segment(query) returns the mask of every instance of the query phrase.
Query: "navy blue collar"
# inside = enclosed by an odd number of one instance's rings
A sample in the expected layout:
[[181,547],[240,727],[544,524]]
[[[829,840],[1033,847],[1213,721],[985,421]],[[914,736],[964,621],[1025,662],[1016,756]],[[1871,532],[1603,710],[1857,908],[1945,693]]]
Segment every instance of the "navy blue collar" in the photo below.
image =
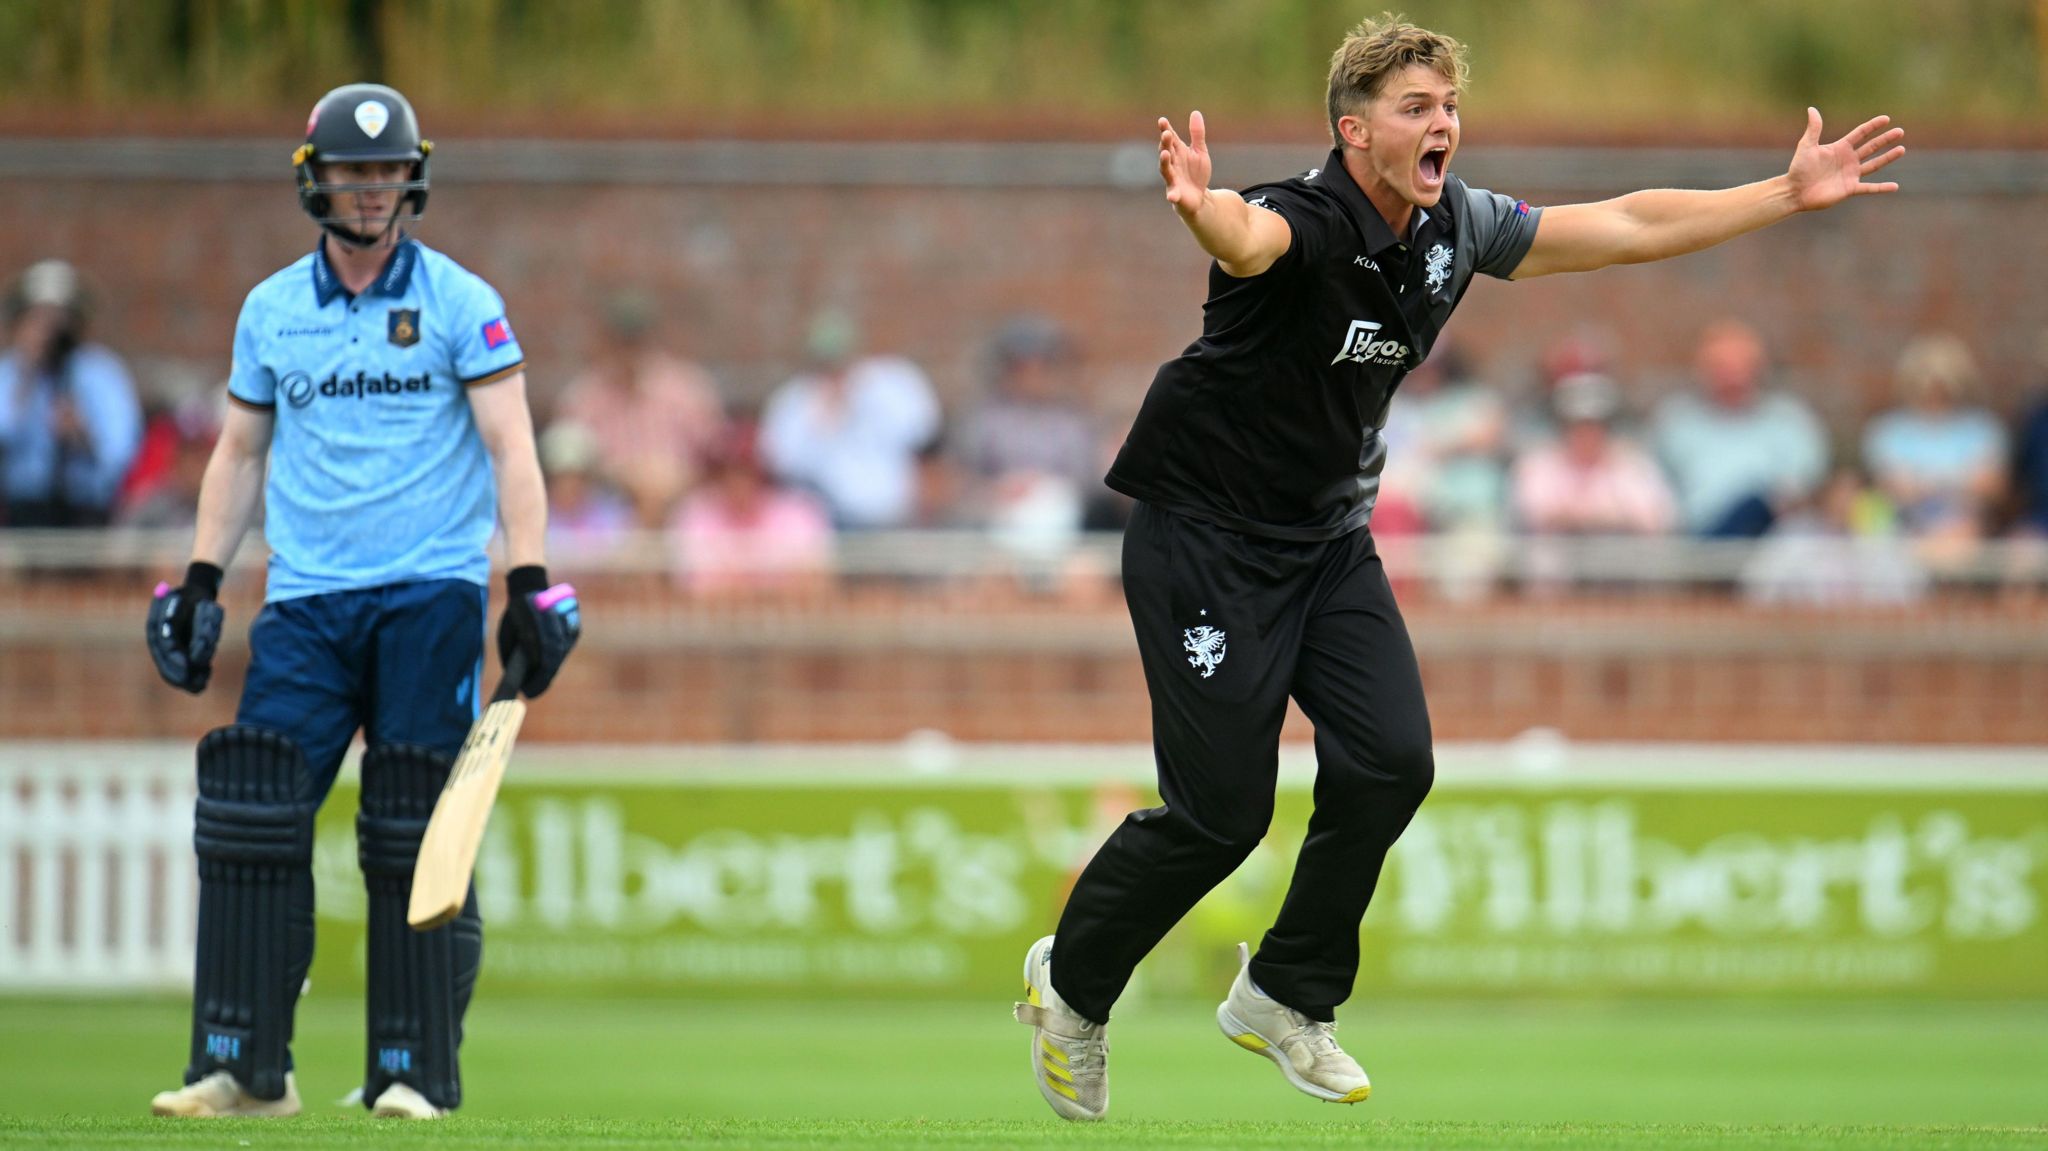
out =
[[[418,244],[408,237],[400,241],[388,259],[384,269],[363,294],[399,298],[407,291],[412,273],[418,261]],[[326,257],[324,236],[313,252],[312,278],[318,304],[323,308],[337,296],[350,297],[349,293],[332,270]]]

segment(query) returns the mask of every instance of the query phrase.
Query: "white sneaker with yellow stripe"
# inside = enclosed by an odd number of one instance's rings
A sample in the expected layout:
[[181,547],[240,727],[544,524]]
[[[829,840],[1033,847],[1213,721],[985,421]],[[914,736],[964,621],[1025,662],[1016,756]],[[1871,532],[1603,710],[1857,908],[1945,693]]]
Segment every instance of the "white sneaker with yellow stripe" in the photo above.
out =
[[1331,1102],[1354,1103],[1365,1101],[1371,1093],[1370,1081],[1360,1065],[1335,1042],[1336,1023],[1317,1021],[1265,995],[1249,977],[1249,946],[1239,943],[1240,970],[1225,1001],[1216,1009],[1219,1028],[1237,1045],[1272,1060],[1293,1085],[1306,1094]]
[[1050,966],[1054,937],[1049,935],[1037,940],[1027,952],[1023,970],[1027,1001],[1015,1005],[1014,1017],[1032,1027],[1031,1065],[1040,1093],[1057,1114],[1069,1120],[1094,1121],[1105,1117],[1108,1101],[1106,1061],[1109,1052],[1104,1026],[1072,1012],[1051,987]]

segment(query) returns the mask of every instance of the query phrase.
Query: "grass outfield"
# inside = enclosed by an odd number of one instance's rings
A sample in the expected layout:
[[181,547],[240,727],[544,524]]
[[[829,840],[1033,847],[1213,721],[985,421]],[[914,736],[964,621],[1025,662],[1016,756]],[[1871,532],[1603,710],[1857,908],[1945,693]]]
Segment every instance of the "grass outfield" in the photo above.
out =
[[1020,1149],[1048,1147],[1174,1149],[1178,1151],[1312,1151],[1325,1148],[1422,1148],[1467,1151],[1507,1149],[1643,1148],[1678,1151],[1813,1149],[1831,1151],[1900,1151],[2037,1149],[2048,1145],[2044,1132],[1952,1127],[1877,1128],[1808,1126],[1471,1123],[1365,1120],[1335,1128],[1279,1122],[1206,1122],[1134,1121],[1087,1127],[1043,1121],[660,1120],[494,1120],[463,1117],[425,1130],[329,1118],[293,1120],[287,1128],[260,1120],[219,1121],[198,1130],[139,1120],[24,1121],[0,1117],[0,1146],[73,1148],[356,1148],[417,1147],[475,1149],[562,1147],[665,1148],[688,1146],[777,1149],[843,1148]]
[[163,1000],[0,1001],[0,1147],[522,1147],[529,1146],[1314,1148],[1329,1147],[2048,1148],[2048,1004],[1828,1004],[1380,1005],[1353,1011],[1342,1035],[1375,1077],[1376,1097],[1356,1108],[1321,1104],[1293,1092],[1271,1066],[1222,1040],[1204,1004],[1138,1006],[1120,1014],[1113,1032],[1113,1119],[1095,1128],[1059,1123],[1035,1096],[1024,1060],[1026,1030],[1007,1018],[1006,1005],[925,1005],[483,1001],[473,1014],[466,1052],[467,1105],[457,1121],[397,1128],[333,1104],[360,1076],[359,1005],[315,996],[302,1007],[298,1051],[307,1116],[297,1121],[189,1125],[138,1118],[150,1094],[175,1080],[186,1008]]

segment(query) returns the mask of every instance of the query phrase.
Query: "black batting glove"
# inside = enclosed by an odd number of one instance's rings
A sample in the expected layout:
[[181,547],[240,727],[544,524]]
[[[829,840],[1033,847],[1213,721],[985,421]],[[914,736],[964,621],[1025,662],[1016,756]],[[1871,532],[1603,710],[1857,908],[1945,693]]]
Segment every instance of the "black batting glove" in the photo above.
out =
[[223,573],[218,566],[201,561],[190,564],[183,584],[173,590],[166,582],[158,585],[149,611],[146,637],[151,657],[161,677],[173,686],[197,695],[207,687],[224,620],[224,611],[216,601]]
[[498,628],[497,640],[501,666],[509,664],[514,653],[522,651],[526,654],[524,679],[518,686],[521,693],[531,698],[544,694],[580,636],[580,607],[574,587],[566,583],[550,585],[544,566],[528,565],[509,570],[506,577],[508,600]]

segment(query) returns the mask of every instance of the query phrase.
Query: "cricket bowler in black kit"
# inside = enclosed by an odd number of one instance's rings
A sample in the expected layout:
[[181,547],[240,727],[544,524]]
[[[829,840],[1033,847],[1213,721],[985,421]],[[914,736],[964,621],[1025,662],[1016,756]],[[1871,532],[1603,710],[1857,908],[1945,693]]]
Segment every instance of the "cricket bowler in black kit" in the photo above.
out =
[[1290,695],[1313,724],[1318,767],[1313,812],[1281,914],[1254,954],[1240,944],[1240,975],[1216,1014],[1227,1038],[1274,1061],[1294,1087],[1325,1101],[1360,1102],[1371,1092],[1366,1073],[1336,1044],[1334,1011],[1351,993],[1359,961],[1359,929],[1386,855],[1429,791],[1433,777],[1431,735],[1416,658],[1368,529],[1387,448],[1381,432],[1400,380],[1424,360],[1476,274],[1511,279],[1657,260],[1708,247],[1798,213],[1897,186],[1862,180],[1904,153],[1883,116],[1824,146],[1815,109],[1784,176],[1716,191],[1649,190],[1598,203],[1543,208],[1467,186],[1448,170],[1460,138],[1458,99],[1467,75],[1460,43],[1390,16],[1358,25],[1334,55],[1327,94],[1333,151],[1305,175],[1236,192],[1208,188],[1211,165],[1201,113],[1191,115],[1187,142],[1160,119],[1160,169],[1168,199],[1213,263],[1201,338],[1159,370],[1107,484],[1139,501],[1124,540],[1123,579],[1152,703],[1160,806],[1130,814],[1081,873],[1055,932],[1027,951],[1021,1020],[1033,1026],[1032,1068],[1042,1095],[1063,1118],[1100,1119],[1108,1110],[1106,1022],[1138,963],[1201,897],[1236,868],[1263,838],[1272,814],[1280,732]]

